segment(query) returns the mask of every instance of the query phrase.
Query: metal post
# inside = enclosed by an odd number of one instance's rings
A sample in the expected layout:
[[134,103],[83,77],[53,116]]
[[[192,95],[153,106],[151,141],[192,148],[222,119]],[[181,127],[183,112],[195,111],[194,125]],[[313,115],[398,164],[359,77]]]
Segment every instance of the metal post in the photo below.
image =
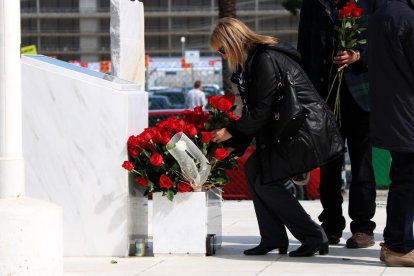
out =
[[[185,62],[185,45],[186,39],[183,35],[180,40],[181,40],[182,47],[181,54],[182,60],[183,58]],[[184,80],[183,83],[183,87],[184,87],[186,83],[185,81],[186,77],[182,80]],[[185,68],[183,68],[183,70],[188,70]]]
[[182,58],[185,58],[185,45],[186,39],[183,35],[181,38],[182,48]]

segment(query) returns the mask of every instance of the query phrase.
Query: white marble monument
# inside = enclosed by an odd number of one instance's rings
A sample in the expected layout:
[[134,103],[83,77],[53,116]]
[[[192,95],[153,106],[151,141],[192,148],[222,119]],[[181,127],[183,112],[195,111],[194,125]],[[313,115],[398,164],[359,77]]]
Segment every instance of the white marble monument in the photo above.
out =
[[63,207],[63,247],[65,256],[127,256],[135,253],[135,238],[147,238],[147,200],[137,186],[128,181],[128,172],[121,167],[123,161],[127,159],[126,141],[130,135],[141,132],[147,125],[148,120],[147,93],[142,91],[142,86],[114,77],[43,56],[22,56],[23,91],[23,151],[26,162],[26,190],[28,195],[53,202]]
[[20,1],[0,0],[0,123],[0,269],[0,275],[46,275],[55,276],[62,275],[63,271],[62,244],[62,209],[57,205],[44,201],[29,198],[25,196],[24,161],[22,151],[22,120],[20,48]]

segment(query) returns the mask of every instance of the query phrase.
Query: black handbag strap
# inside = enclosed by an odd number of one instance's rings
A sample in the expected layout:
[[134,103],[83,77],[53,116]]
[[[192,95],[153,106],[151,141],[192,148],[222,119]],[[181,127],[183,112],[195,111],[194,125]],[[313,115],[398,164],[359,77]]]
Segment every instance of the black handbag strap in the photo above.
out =
[[274,106],[274,118],[275,120],[279,120],[279,116],[280,116],[279,112],[281,103],[282,98],[283,100],[283,95],[281,95],[281,90],[280,88],[285,85],[283,76],[283,72],[278,62],[274,59],[270,53],[266,50],[266,53],[269,57],[272,63],[276,75],[276,67],[278,70],[278,74],[279,76],[277,85],[275,93]]

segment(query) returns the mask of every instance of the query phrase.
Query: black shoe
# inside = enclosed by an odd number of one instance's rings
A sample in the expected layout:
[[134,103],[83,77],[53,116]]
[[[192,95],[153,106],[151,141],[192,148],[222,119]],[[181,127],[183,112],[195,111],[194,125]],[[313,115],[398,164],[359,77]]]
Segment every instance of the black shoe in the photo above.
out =
[[312,256],[318,251],[319,251],[319,255],[325,255],[329,253],[329,246],[328,242],[317,245],[310,245],[302,244],[297,250],[293,251],[292,250],[289,254],[290,257],[307,257]]
[[279,249],[279,254],[287,254],[287,252],[288,246],[279,246],[281,247],[274,246],[270,246],[262,244],[259,244],[259,245],[255,247],[244,251],[243,253],[246,255],[264,255],[271,251],[275,249]]
[[327,235],[328,239],[329,246],[330,245],[335,245],[339,244],[340,240],[340,237],[333,235]]
[[341,234],[337,235],[331,234],[332,233],[324,229],[326,236],[327,236],[329,245],[335,245],[339,244],[341,236]]

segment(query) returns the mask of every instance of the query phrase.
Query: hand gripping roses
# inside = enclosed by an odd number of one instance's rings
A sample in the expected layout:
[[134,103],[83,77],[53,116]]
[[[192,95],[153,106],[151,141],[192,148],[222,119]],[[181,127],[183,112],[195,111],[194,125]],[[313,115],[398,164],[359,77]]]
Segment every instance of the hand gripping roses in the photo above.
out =
[[[221,143],[215,143],[211,141],[211,130],[224,127],[230,122],[239,118],[231,113],[235,108],[234,104],[235,96],[213,96],[209,98],[210,112],[204,112],[201,107],[197,107],[192,110],[183,110],[181,119],[173,116],[159,122],[153,127],[146,128],[143,132],[136,136],[130,136],[127,142],[127,147],[130,160],[124,162],[122,166],[136,176],[135,181],[137,185],[146,187],[146,193],[161,192],[172,201],[176,192],[187,192],[216,187],[220,188],[229,182],[226,171],[237,165],[236,157],[225,149]],[[179,161],[174,157],[173,150],[180,155]]]
[[[338,50],[343,51],[347,51],[355,53],[354,48],[359,44],[367,44],[365,39],[358,40],[356,36],[366,29],[364,28],[359,28],[359,20],[363,12],[363,9],[358,7],[355,3],[350,2],[346,2],[344,8],[338,11],[339,26],[336,26],[337,36],[336,38]],[[326,100],[327,102],[335,86],[336,87],[336,91],[334,109],[334,113],[340,124],[340,90],[343,77],[343,70],[347,65],[343,67],[339,68],[329,86],[329,91]]]

